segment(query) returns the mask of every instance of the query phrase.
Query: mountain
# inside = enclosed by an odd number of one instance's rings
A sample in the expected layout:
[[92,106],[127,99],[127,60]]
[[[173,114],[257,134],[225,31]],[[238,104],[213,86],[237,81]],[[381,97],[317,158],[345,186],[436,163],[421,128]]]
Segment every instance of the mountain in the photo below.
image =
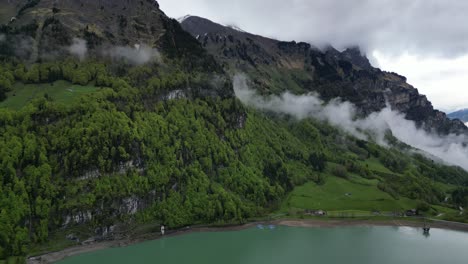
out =
[[466,123],[468,122],[468,109],[464,109],[462,110],[461,110],[448,114],[448,117],[452,119],[458,119]]
[[321,50],[306,43],[284,42],[248,33],[218,24],[204,18],[191,16],[185,18],[181,24],[183,28],[197,38],[200,43],[228,69],[233,72],[244,72],[251,76],[258,90],[264,93],[281,93],[287,89],[299,94],[313,91],[319,93],[323,99],[327,101],[339,97],[356,105],[364,116],[382,109],[386,107],[387,103],[394,109],[406,114],[407,119],[415,121],[420,127],[424,127],[427,131],[435,130],[441,134],[456,133],[468,133],[468,129],[460,121],[448,119],[445,113],[434,109],[431,103],[412,86],[406,82],[406,78],[395,73],[385,72],[371,66],[368,59],[362,54],[358,48],[350,48],[341,52],[331,47]]
[[[300,94],[318,90],[326,100],[339,96],[358,104],[363,115],[381,108],[387,100],[425,126],[433,125],[442,132],[457,131],[456,121],[450,122],[400,76],[374,69],[356,48],[341,52],[329,48],[325,53],[304,43],[282,42],[242,32],[234,27],[223,27],[207,20],[187,18],[182,23],[194,36],[184,30],[178,22],[167,17],[154,1],[25,0],[21,1],[0,1],[0,183],[0,262],[12,256],[29,256],[79,245],[81,241],[96,243],[107,240],[145,238],[163,225],[172,230],[188,226],[212,224],[218,225],[239,224],[263,217],[282,215],[301,218],[308,209],[324,209],[342,216],[342,212],[359,211],[392,213],[418,207],[423,214],[450,220],[468,221],[468,215],[457,212],[458,206],[467,206],[468,172],[459,167],[439,163],[387,134],[385,147],[350,135],[324,121],[308,118],[301,120],[248,107],[235,97],[231,71],[241,70],[253,77],[255,88],[263,94],[277,94],[288,89]],[[337,209],[337,200],[312,208],[321,193],[331,191],[344,200]],[[218,34],[205,32],[206,27]],[[343,195],[344,190],[354,195]]]

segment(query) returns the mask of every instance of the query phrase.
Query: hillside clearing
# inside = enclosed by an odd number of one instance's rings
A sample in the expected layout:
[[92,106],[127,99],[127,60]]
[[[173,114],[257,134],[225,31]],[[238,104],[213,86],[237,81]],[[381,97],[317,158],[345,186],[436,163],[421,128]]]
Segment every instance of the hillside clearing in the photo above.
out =
[[84,95],[96,92],[99,88],[91,85],[87,86],[74,85],[69,82],[61,80],[52,83],[38,84],[25,84],[18,82],[14,84],[12,91],[9,92],[6,100],[0,103],[0,108],[7,108],[15,110],[18,110],[22,108],[30,102],[35,99],[47,96],[58,103],[69,104],[73,102]]

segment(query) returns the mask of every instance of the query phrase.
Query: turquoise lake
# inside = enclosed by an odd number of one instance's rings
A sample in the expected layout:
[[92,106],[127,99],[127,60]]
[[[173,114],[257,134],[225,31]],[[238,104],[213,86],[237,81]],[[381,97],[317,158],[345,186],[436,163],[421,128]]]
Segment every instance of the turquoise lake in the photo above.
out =
[[213,264],[217,263],[230,264],[268,264],[323,263],[372,264],[393,264],[397,263],[426,264],[434,264],[468,264],[468,233],[438,229],[431,229],[429,236],[424,236],[421,229],[406,227],[346,227],[324,228],[279,227],[262,229],[255,227],[240,231],[213,232],[193,233],[146,242],[122,248],[111,248],[68,258],[58,263],[67,264],[89,264],[98,263],[129,264],[148,263],[181,264],[185,263],[198,264]]

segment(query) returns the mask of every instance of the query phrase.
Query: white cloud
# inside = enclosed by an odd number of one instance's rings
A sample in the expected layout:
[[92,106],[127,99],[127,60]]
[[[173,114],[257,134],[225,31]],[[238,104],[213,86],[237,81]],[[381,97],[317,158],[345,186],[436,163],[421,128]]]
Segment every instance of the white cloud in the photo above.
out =
[[74,38],[73,41],[72,45],[68,47],[69,52],[73,55],[77,56],[80,60],[83,60],[86,56],[88,51],[87,47],[87,43],[86,40],[78,38]]
[[234,24],[245,30],[267,36],[271,36],[281,39],[307,41],[314,44],[329,43],[338,48],[354,45],[365,47],[368,51],[378,48],[386,53],[398,54],[402,49],[414,54],[437,54],[451,56],[457,56],[468,52],[468,27],[465,26],[467,22],[468,2],[456,0],[378,0],[374,1],[364,0],[343,1],[339,0],[239,0],[235,1],[219,0],[159,0],[160,7],[170,15],[177,18],[189,14],[201,16],[223,24]]
[[236,75],[234,78],[234,87],[236,95],[243,103],[260,109],[293,116],[299,119],[310,117],[329,122],[331,124],[344,130],[361,139],[368,139],[369,133],[378,144],[386,145],[385,139],[385,133],[390,129],[393,135],[401,141],[416,148],[424,151],[439,158],[447,163],[460,166],[468,171],[468,149],[464,144],[468,139],[464,136],[449,135],[443,137],[429,133],[421,129],[418,129],[414,122],[406,119],[403,114],[393,111],[388,107],[378,112],[376,112],[363,119],[356,119],[356,109],[354,105],[348,102],[343,102],[337,99],[325,104],[317,95],[312,93],[298,96],[287,92],[279,96],[274,96],[264,97],[260,96],[253,90],[248,88],[248,81],[244,75]]
[[407,77],[409,83],[419,89],[422,93],[426,94],[436,108],[449,112],[468,107],[468,55],[463,56],[456,58],[432,57],[419,57],[405,53],[398,56],[388,56],[379,51],[374,51],[372,56],[382,69],[403,74]]
[[161,61],[161,56],[158,50],[150,47],[146,45],[140,45],[138,44],[133,47],[123,46],[119,46],[113,47],[104,51],[103,50],[104,55],[110,56],[115,59],[122,59],[127,61],[132,64],[139,65],[147,63],[151,61]]
[[[377,50],[383,56],[391,61],[377,61],[384,70],[392,70],[409,77],[409,82],[415,86],[423,93],[428,95],[429,100],[434,101],[435,107],[445,110],[468,107],[467,90],[464,86],[468,81],[466,58],[468,54],[468,16],[468,1],[450,0],[378,0],[374,1],[362,0],[345,1],[339,0],[240,0],[236,1],[218,0],[158,0],[161,7],[168,15],[176,18],[189,14],[201,16],[226,25],[234,24],[249,32],[282,40],[305,41],[318,46],[328,42],[339,49],[351,45],[358,45],[369,54]],[[406,61],[398,60],[406,53],[414,59],[411,68]]]

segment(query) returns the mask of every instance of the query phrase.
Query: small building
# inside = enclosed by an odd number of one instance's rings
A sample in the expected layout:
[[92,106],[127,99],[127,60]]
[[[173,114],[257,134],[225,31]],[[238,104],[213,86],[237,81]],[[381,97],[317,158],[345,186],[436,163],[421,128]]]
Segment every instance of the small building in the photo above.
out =
[[317,210],[315,213],[315,215],[320,216],[325,216],[326,214],[326,212],[322,210]]
[[418,215],[418,213],[417,209],[409,209],[411,210],[407,210],[405,213],[406,216],[414,216]]
[[318,216],[324,216],[326,215],[326,211],[322,210],[305,210],[304,213],[305,215]]

